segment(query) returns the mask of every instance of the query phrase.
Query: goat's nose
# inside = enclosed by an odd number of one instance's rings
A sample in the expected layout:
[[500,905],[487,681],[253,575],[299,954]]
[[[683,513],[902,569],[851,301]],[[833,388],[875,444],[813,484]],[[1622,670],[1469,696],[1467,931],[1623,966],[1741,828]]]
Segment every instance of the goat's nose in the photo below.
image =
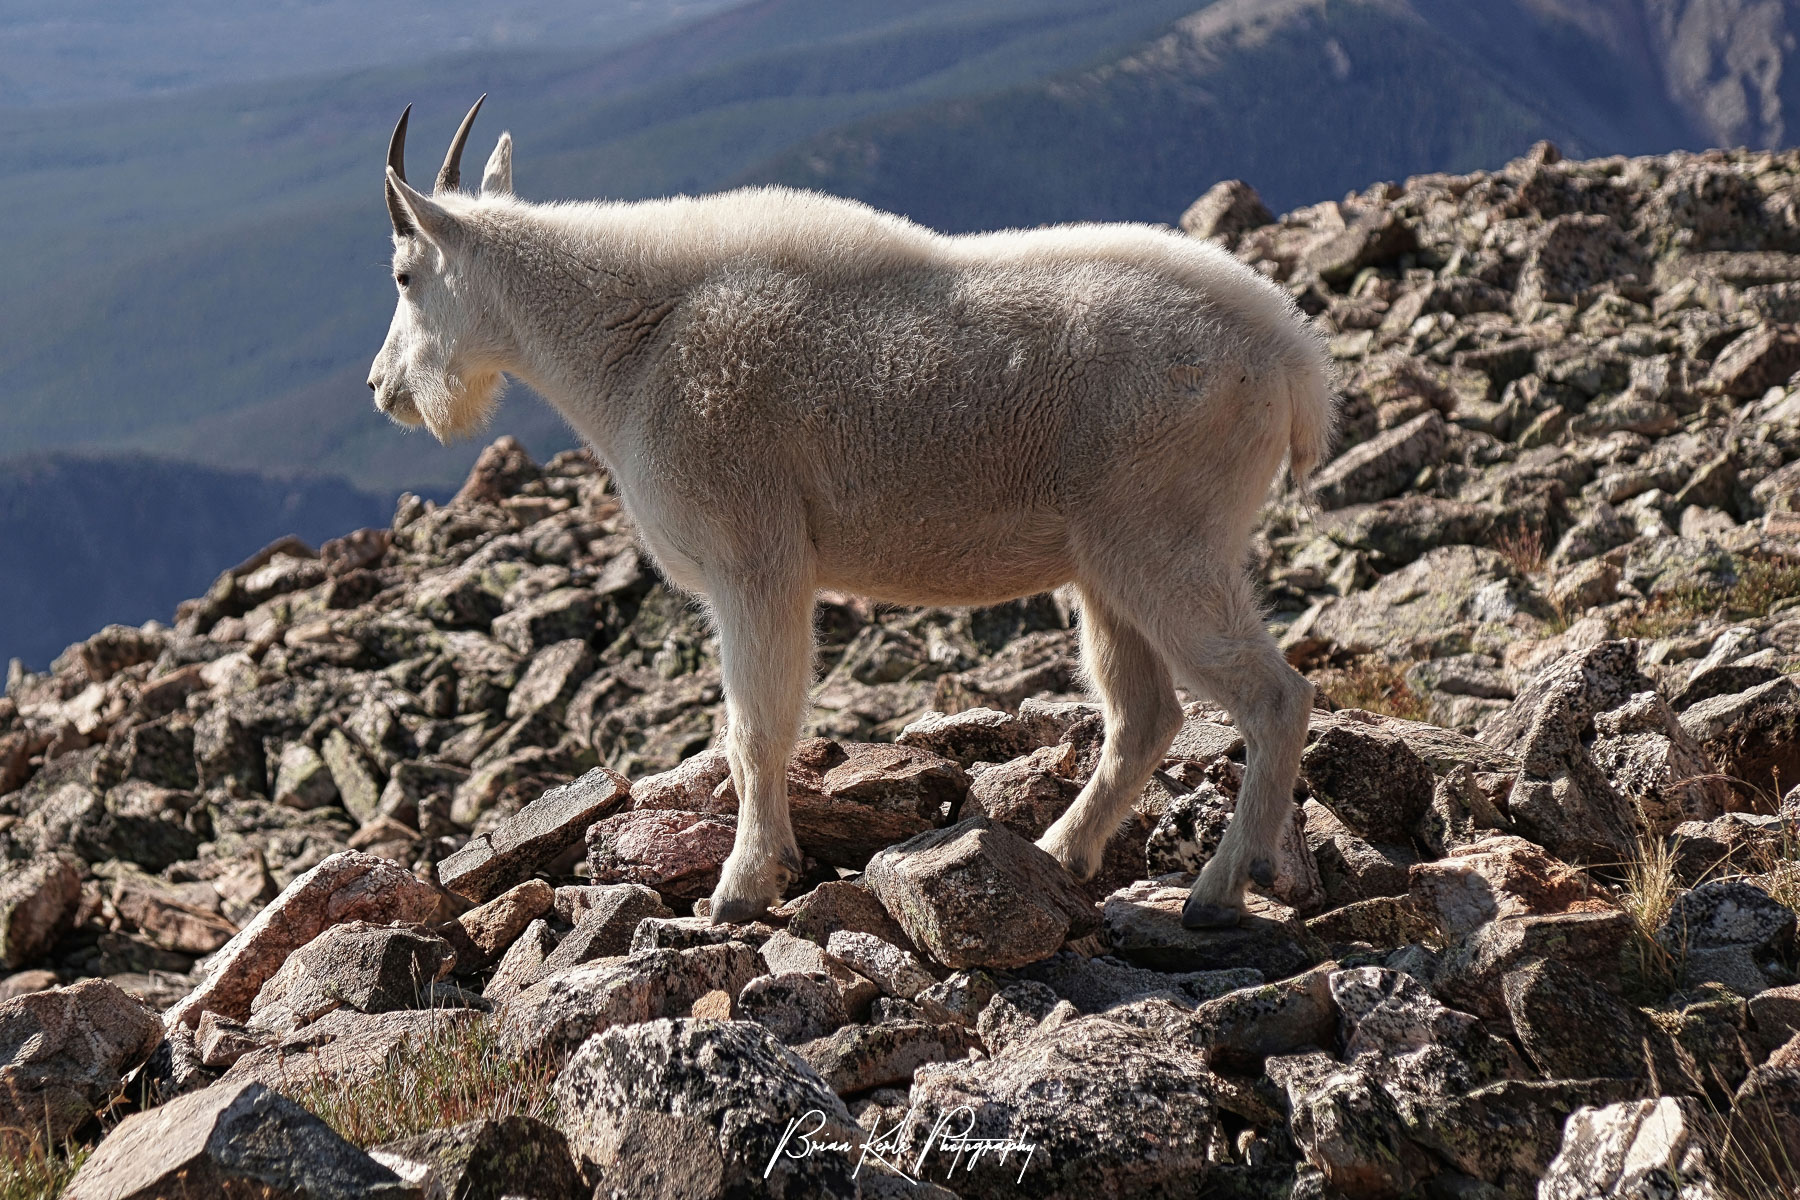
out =
[[372,377],[367,380],[367,385],[372,392],[379,392],[379,379]]

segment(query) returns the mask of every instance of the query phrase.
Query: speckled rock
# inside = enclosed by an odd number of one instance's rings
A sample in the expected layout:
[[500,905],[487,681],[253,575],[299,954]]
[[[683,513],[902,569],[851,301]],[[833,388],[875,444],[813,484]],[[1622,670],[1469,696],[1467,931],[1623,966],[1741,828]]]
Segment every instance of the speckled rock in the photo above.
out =
[[1744,1176],[1766,1186],[1778,1187],[1788,1196],[1800,1191],[1800,1035],[1776,1050],[1766,1062],[1752,1069],[1733,1097],[1726,1132],[1727,1144],[1738,1153]]
[[877,854],[865,869],[865,882],[918,947],[942,965],[954,968],[981,966],[1007,968],[1039,960],[1056,951],[1068,939],[1093,931],[1099,916],[1058,862],[1030,842],[984,818],[976,818],[921,835]]
[[1617,986],[1620,954],[1632,932],[1631,917],[1617,910],[1525,916],[1485,924],[1452,945],[1438,965],[1433,987],[1444,999],[1480,1016],[1500,1020],[1507,1019],[1503,986],[1504,976],[1530,958],[1551,957],[1585,973],[1603,985]]
[[1596,714],[1622,706],[1634,696],[1654,689],[1637,667],[1635,642],[1613,641],[1570,653],[1539,673],[1502,716],[1483,730],[1484,741],[1519,755],[1520,771],[1506,806],[1520,832],[1555,856],[1574,862],[1616,862],[1630,859],[1636,849],[1636,817],[1627,799],[1614,788],[1592,754]]
[[821,975],[827,978],[838,991],[841,1002],[851,1020],[865,1019],[874,1000],[882,994],[878,985],[830,957],[818,943],[793,936],[785,931],[778,931],[763,944],[760,952],[769,969],[774,972],[795,972]]
[[839,1099],[803,1060],[753,1022],[658,1020],[609,1029],[588,1039],[566,1064],[555,1085],[560,1124],[575,1157],[595,1170],[602,1181],[599,1196],[715,1197],[761,1195],[778,1200],[852,1200],[857,1194],[853,1155],[822,1150],[806,1155],[791,1135],[800,1130],[821,1141],[855,1138],[855,1124]]
[[[912,1155],[925,1151],[925,1175],[966,1196],[1075,1200],[1106,1195],[1156,1199],[1198,1195],[1212,1167],[1207,1148],[1218,1134],[1218,1115],[1212,1099],[1215,1080],[1191,1054],[1172,1049],[1158,1035],[1097,1016],[1077,1017],[1018,1039],[988,1060],[927,1064],[917,1068],[909,1098],[914,1111]],[[1031,1144],[1034,1149],[1001,1147],[972,1164],[966,1155],[951,1176],[951,1149],[938,1141],[926,1148],[924,1139],[943,1117],[962,1114],[948,1129],[971,1136]],[[1145,1095],[1158,1098],[1154,1105],[1138,1103]]]
[[1009,1045],[1033,1033],[1060,1008],[1064,1010],[1058,1019],[1074,1014],[1073,1006],[1061,1000],[1049,986],[1033,981],[1025,980],[1007,984],[996,992],[978,1014],[975,1024],[984,1045],[991,1054],[1000,1054]]
[[442,1007],[367,1014],[339,1008],[290,1035],[239,1057],[222,1078],[222,1082],[252,1081],[287,1090],[312,1081],[332,1090],[363,1085],[390,1070],[390,1057],[402,1044],[455,1036],[486,1019],[474,1009]]
[[977,707],[950,714],[930,710],[907,724],[895,738],[896,744],[925,750],[956,762],[965,769],[976,762],[1004,763],[1030,753],[1040,744],[1033,730],[1017,717],[997,709]]
[[1313,795],[1355,834],[1374,843],[1408,843],[1413,826],[1431,805],[1434,783],[1432,772],[1404,741],[1373,727],[1360,727],[1346,723],[1324,729],[1302,755],[1302,770]]
[[1680,715],[1682,725],[1725,774],[1766,795],[1776,794],[1778,779],[1782,787],[1800,776],[1800,690],[1790,678],[1782,677],[1734,694],[1718,696],[1695,703]]
[[1315,1052],[1304,1055],[1269,1059],[1267,1066],[1269,1080],[1286,1091],[1291,1135],[1307,1161],[1321,1173],[1323,1183],[1340,1194],[1357,1197],[1401,1197],[1434,1172],[1429,1156],[1410,1140],[1393,1101],[1381,1084],[1354,1067],[1346,1068],[1325,1052]]
[[1098,1013],[1146,996],[1164,995],[1190,1007],[1243,988],[1255,987],[1263,982],[1262,973],[1250,968],[1181,972],[1162,972],[1134,966],[1110,956],[1088,957],[1065,951],[1043,961],[1017,970],[1019,977],[1047,984],[1057,995],[1069,1001],[1084,1014]]
[[474,951],[471,961],[458,961],[458,971],[475,969],[500,958],[530,923],[552,910],[555,891],[544,881],[532,879],[459,916],[457,923],[467,940],[465,945],[458,943],[459,959],[470,950]]
[[959,1060],[982,1044],[974,1031],[959,1023],[937,1024],[914,1022],[895,1022],[872,1025],[845,1025],[829,1035],[796,1047],[795,1051],[815,1069],[828,1086],[843,1096],[879,1087],[910,1086],[916,1069],[925,1063]]
[[1548,1078],[1582,1079],[1602,1077],[1647,1080],[1651,1064],[1644,1045],[1651,1031],[1643,1016],[1580,972],[1551,958],[1527,963],[1503,977],[1503,994],[1514,1032],[1535,1065]]
[[1756,953],[1786,953],[1793,947],[1797,915],[1751,883],[1731,880],[1717,880],[1703,884],[1677,899],[1656,934],[1658,942],[1671,950],[1700,951],[1742,946]]
[[1694,1100],[1663,1097],[1621,1102],[1598,1108],[1582,1107],[1570,1115],[1564,1129],[1562,1143],[1538,1187],[1538,1200],[1632,1200],[1664,1196],[1690,1200],[1722,1200],[1726,1196],[1720,1171],[1720,1133],[1716,1119]]
[[108,980],[89,979],[68,987],[30,993],[0,1003],[0,1126],[4,1126],[0,1149],[19,1150],[21,1138],[46,1134],[56,1144],[68,1137],[102,1105],[128,1072],[146,1061],[162,1040],[162,1026],[153,1013]]
[[667,900],[690,900],[711,895],[724,862],[731,851],[736,833],[735,818],[677,811],[637,810],[602,819],[587,829],[587,858],[590,875],[596,882],[640,884],[654,889]]
[[334,926],[288,956],[281,968],[260,989],[250,1005],[250,1026],[285,1035],[342,1006],[365,1014],[426,1007],[429,985],[448,974],[454,963],[454,953],[447,941],[420,930],[357,921]]
[[909,1001],[937,981],[936,977],[912,955],[871,934],[841,930],[831,934],[826,945],[827,953],[839,962],[876,983],[886,995]]
[[1305,1049],[1334,1047],[1337,1039],[1338,1014],[1328,981],[1337,964],[1328,962],[1287,980],[1244,988],[1202,1003],[1194,1012],[1192,1039],[1205,1048],[1205,1057],[1211,1065],[1240,1074],[1258,1074],[1266,1057],[1295,1054]]
[[974,1028],[982,1011],[1000,989],[1000,984],[993,974],[983,968],[954,972],[917,995],[915,1001],[931,1020],[942,1023],[952,1021]]
[[81,889],[81,869],[70,856],[51,853],[0,868],[0,965],[14,971],[43,955],[73,925]]
[[775,910],[774,918],[786,917],[786,930],[792,934],[824,945],[833,932],[844,930],[871,934],[904,950],[912,951],[913,947],[903,928],[889,915],[872,892],[859,884],[846,881],[829,881]]
[[531,922],[502,957],[490,976],[482,992],[488,999],[498,1002],[534,981],[541,974],[544,962],[558,948],[558,940],[546,921],[540,918]]
[[823,973],[783,972],[757,976],[749,981],[738,996],[737,1006],[740,1019],[755,1021],[767,1028],[775,1038],[790,1047],[825,1037],[850,1020],[837,986]]
[[481,1119],[370,1147],[369,1156],[429,1196],[453,1200],[498,1200],[510,1196],[542,1200],[559,1200],[584,1192],[565,1139],[558,1130],[530,1117],[517,1115],[501,1119]]

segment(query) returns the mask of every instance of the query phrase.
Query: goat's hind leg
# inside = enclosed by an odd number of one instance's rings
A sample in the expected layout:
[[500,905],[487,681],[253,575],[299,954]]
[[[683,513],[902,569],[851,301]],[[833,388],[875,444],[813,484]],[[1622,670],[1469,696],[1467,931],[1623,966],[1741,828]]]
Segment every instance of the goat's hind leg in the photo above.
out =
[[[1148,608],[1144,622],[1165,652],[1178,680],[1195,692],[1226,707],[1246,740],[1248,767],[1232,819],[1217,851],[1203,868],[1184,907],[1183,924],[1191,928],[1230,927],[1241,918],[1244,894],[1252,876],[1265,883],[1270,879],[1283,825],[1291,818],[1292,792],[1305,742],[1314,686],[1289,665],[1264,627],[1248,582],[1235,573],[1194,579],[1188,587],[1165,592],[1146,589],[1141,602]],[[1197,619],[1215,624],[1216,632],[1195,631],[1190,623]]]
[[1132,800],[1139,794],[1179,728],[1182,716],[1167,665],[1145,637],[1094,589],[1082,587],[1080,627],[1084,670],[1102,702],[1106,736],[1097,768],[1075,801],[1037,843],[1063,864],[1077,880],[1088,880],[1099,870],[1105,849]]
[[791,827],[786,786],[786,765],[799,730],[812,668],[812,590],[790,581],[747,575],[712,593],[713,610],[720,638],[727,721],[725,748],[739,802],[736,839],[710,903],[709,916],[713,924],[745,922],[753,919],[775,904],[804,867]]

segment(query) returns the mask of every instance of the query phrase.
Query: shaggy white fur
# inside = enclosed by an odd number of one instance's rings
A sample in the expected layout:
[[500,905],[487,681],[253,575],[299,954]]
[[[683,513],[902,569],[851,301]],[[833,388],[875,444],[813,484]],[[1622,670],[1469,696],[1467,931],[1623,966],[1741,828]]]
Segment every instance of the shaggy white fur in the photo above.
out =
[[1073,583],[1081,597],[1084,665],[1104,708],[1107,736],[1096,774],[1039,843],[1080,879],[1097,871],[1105,844],[1180,727],[1175,682],[1231,710],[1248,742],[1248,776],[1227,836],[1196,882],[1184,916],[1194,926],[1235,922],[1248,878],[1270,859],[1288,809],[1313,693],[1268,636],[1243,564],[1253,519],[1284,457],[1299,479],[1326,453],[1336,413],[1323,343],[1283,290],[1211,244],[1142,225],[1082,225],[951,238],[851,201],[775,187],[637,203],[529,204],[511,196],[511,139],[502,135],[477,196],[417,193],[389,168],[400,304],[369,378],[379,409],[444,439],[479,427],[510,373],[547,398],[605,461],[649,551],[670,581],[707,599],[720,634],[727,710],[726,748],[741,805],[737,841],[710,906],[714,921],[747,920],[777,900],[800,863],[787,812],[784,765],[801,723],[812,669],[812,603],[829,587],[899,603],[984,605]]

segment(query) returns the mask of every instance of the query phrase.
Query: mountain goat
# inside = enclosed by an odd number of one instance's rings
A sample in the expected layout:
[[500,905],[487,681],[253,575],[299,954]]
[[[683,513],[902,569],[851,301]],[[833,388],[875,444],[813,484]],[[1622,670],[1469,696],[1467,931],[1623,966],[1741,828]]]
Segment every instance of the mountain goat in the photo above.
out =
[[1215,246],[1147,226],[1106,223],[948,237],[852,201],[775,187],[634,203],[530,204],[511,195],[511,135],[502,133],[476,196],[458,193],[460,155],[480,101],[461,124],[429,197],[405,182],[403,114],[391,140],[385,192],[393,226],[398,307],[368,380],[378,410],[443,439],[475,430],[491,412],[505,375],[520,377],[555,407],[604,460],[649,552],[670,582],[707,600],[719,634],[727,715],[725,749],[741,809],[735,843],[710,904],[714,922],[744,922],[778,901],[802,864],[789,820],[784,767],[802,723],[812,672],[814,595],[825,587],[901,604],[987,605],[1074,583],[1084,666],[1103,706],[1106,740],[1094,775],[1038,844],[1084,880],[1181,725],[1176,682],[1230,710],[1248,744],[1248,770],[1232,823],[1183,908],[1192,928],[1235,924],[1249,877],[1264,876],[1286,819],[1314,692],[1268,635],[1243,564],[1254,517],[1284,457],[1297,480],[1321,460],[1336,414],[1324,345],[1283,290]]

